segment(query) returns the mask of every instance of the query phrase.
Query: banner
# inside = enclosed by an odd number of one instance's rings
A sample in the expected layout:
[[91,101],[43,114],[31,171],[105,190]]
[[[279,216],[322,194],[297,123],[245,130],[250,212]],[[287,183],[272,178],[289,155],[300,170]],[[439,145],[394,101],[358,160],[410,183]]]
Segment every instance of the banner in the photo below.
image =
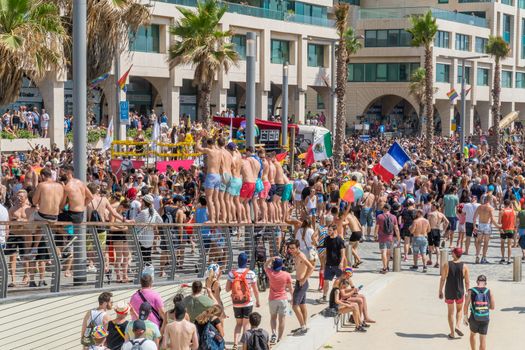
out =
[[[122,165],[123,160],[117,159],[112,159],[110,163],[111,168],[113,173],[120,179],[122,172],[121,163]],[[132,166],[133,168],[138,169],[144,166],[145,162],[143,161],[131,160]],[[129,159],[125,161],[129,162]]]
[[160,172],[158,173],[162,173],[166,172],[167,166],[170,165],[174,170],[178,170],[179,167],[183,167],[185,170],[189,170],[189,168],[193,165],[194,161],[195,160],[176,160],[172,161],[157,161],[156,164],[156,169]]

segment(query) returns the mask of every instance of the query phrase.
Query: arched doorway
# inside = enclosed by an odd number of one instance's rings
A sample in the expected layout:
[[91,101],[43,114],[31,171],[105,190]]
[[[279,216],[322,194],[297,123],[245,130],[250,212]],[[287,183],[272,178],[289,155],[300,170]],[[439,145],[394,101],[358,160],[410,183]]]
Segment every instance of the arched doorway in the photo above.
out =
[[417,110],[408,100],[396,95],[383,95],[370,102],[363,112],[360,123],[369,124],[369,132],[372,136],[378,134],[379,130],[383,130],[387,132],[405,136],[412,136],[417,135],[419,128],[419,120]]
[[154,86],[150,82],[143,78],[139,77],[131,77],[129,83],[127,87],[126,97],[129,102],[130,111],[134,111],[140,114],[149,115],[154,106],[155,101],[158,93]]

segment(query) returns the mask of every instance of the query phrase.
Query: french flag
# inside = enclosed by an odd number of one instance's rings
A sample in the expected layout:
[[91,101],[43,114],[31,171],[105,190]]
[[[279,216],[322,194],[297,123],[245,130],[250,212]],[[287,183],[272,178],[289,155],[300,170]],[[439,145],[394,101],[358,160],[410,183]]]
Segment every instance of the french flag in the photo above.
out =
[[403,168],[406,162],[410,161],[410,158],[400,145],[396,141],[390,148],[387,154],[382,157],[379,163],[375,165],[372,169],[374,173],[381,177],[384,182],[390,182]]

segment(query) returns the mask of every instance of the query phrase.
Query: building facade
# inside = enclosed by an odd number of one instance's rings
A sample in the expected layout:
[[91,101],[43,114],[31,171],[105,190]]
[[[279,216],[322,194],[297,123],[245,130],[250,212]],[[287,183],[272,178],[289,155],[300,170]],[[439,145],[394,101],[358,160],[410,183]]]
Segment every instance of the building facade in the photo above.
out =
[[[420,102],[408,92],[411,73],[423,64],[423,49],[411,47],[411,36],[406,30],[410,25],[410,16],[432,10],[440,28],[434,44],[435,118],[435,129],[443,135],[451,135],[460,119],[460,98],[450,102],[446,94],[453,89],[461,93],[462,58],[484,55],[484,47],[490,35],[501,35],[511,45],[511,56],[502,62],[502,87],[501,100],[503,116],[514,111],[525,111],[525,0],[343,0],[351,5],[350,23],[362,37],[363,48],[350,59],[347,98],[347,124],[349,128],[363,122],[386,125],[404,134],[414,133],[421,125]],[[304,122],[306,114],[324,112],[330,128],[334,102],[334,44],[337,38],[334,27],[333,10],[334,0],[251,0],[243,3],[225,2],[229,9],[222,19],[222,29],[231,29],[235,35],[231,38],[242,60],[227,73],[222,72],[215,78],[211,101],[211,112],[216,113],[229,109],[240,116],[245,112],[246,70],[246,32],[257,33],[256,117],[266,119],[270,115],[280,115],[283,65],[288,63],[289,79],[289,115],[294,115],[296,121]],[[115,117],[117,101],[114,75],[120,76],[131,67],[127,93],[121,92],[120,99],[128,99],[131,109],[140,113],[165,112],[172,123],[177,123],[181,116],[187,115],[194,119],[198,114],[198,94],[193,82],[192,66],[169,68],[167,52],[173,39],[167,29],[181,17],[176,6],[195,7],[197,0],[148,0],[152,13],[151,23],[141,28],[135,36],[124,40],[128,48],[120,58],[119,72],[112,69],[108,78],[93,95],[95,115],[99,118]],[[470,134],[478,126],[485,130],[492,125],[490,92],[493,78],[493,58],[466,60],[465,77],[467,90],[465,128],[466,134]],[[40,84],[25,83],[19,104],[33,104],[38,107],[45,106],[52,117],[51,130],[52,143],[63,144],[63,115],[72,112],[71,84],[63,74],[52,74]]]

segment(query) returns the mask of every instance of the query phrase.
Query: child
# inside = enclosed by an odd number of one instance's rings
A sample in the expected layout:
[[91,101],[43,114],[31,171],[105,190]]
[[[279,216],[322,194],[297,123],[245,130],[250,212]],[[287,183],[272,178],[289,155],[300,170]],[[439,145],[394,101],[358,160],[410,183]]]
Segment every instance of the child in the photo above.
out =
[[261,315],[257,312],[252,312],[249,316],[250,329],[246,331],[243,335],[241,339],[241,343],[243,344],[243,350],[264,349],[269,349],[269,336],[268,332],[263,329],[259,328],[261,321]]

